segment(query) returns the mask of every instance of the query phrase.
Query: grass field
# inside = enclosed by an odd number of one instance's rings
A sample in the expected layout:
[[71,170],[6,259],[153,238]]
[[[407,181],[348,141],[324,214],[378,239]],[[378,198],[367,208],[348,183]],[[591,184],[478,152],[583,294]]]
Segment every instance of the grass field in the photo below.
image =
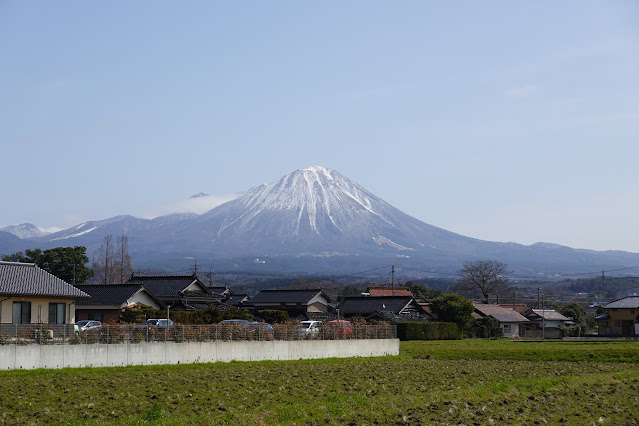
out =
[[113,368],[16,371],[0,372],[0,424],[135,424],[148,423],[171,424],[521,424],[639,424],[639,342],[589,343],[482,341],[433,342],[402,342],[399,357],[185,365]]

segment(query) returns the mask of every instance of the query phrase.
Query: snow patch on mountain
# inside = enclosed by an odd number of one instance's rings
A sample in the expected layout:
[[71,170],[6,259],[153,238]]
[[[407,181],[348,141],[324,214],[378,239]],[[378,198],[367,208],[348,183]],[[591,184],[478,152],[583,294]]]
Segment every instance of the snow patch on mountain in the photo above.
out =
[[[62,240],[76,237],[84,235],[98,228],[99,227],[93,227],[86,230],[73,234],[64,235],[64,236],[51,239],[51,241]],[[84,224],[78,227],[79,228],[85,225]]]
[[414,249],[400,245],[400,244],[395,243],[389,239],[385,237],[379,235],[373,238],[374,242],[380,246],[381,246],[385,244],[389,246],[398,250],[402,251],[406,250],[413,251]]

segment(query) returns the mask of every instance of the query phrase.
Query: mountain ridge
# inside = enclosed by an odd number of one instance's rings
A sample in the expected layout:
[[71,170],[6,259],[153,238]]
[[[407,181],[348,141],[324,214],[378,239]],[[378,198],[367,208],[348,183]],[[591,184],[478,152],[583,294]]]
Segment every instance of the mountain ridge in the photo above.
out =
[[[550,243],[537,243],[527,246],[521,244],[485,241],[461,235],[426,223],[404,213],[336,171],[318,166],[292,171],[274,182],[253,187],[238,197],[199,215],[192,213],[176,214],[147,219],[124,215],[98,221],[86,222],[53,234],[21,240],[23,246],[47,248],[66,243],[86,246],[89,254],[97,248],[107,234],[128,236],[131,254],[143,266],[175,268],[180,259],[191,258],[230,268],[264,269],[303,272],[338,272],[368,266],[378,266],[381,262],[396,263],[415,268],[439,271],[455,271],[464,261],[489,258],[503,261],[523,275],[554,274],[564,271],[581,272],[639,265],[639,254],[617,251],[598,252],[585,249],[575,249]],[[251,262],[256,258],[267,259],[266,265]],[[7,250],[0,238],[0,253]],[[6,243],[15,248],[15,240]]]

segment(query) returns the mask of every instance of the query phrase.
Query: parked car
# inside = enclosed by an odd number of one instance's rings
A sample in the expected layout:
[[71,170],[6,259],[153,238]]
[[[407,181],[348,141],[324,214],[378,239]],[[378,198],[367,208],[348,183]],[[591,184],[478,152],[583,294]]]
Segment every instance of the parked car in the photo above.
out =
[[302,338],[311,338],[318,335],[320,331],[320,322],[312,320],[307,320],[305,321],[301,321],[300,325],[301,325]]
[[345,339],[351,338],[352,330],[352,326],[350,322],[346,320],[333,320],[328,322],[328,332],[330,333],[332,332],[336,338]]
[[243,319],[228,319],[220,322],[221,325],[236,325],[247,326],[247,327],[251,325],[251,322],[247,320]]
[[75,334],[79,334],[80,332],[95,331],[99,330],[103,324],[99,321],[93,320],[82,320],[78,321],[74,324],[74,330]]
[[273,332],[274,330],[273,326],[271,324],[263,322],[251,322],[249,326],[249,328],[256,331],[265,332]]
[[169,319],[147,319],[144,323],[134,326],[133,331],[145,331],[151,329],[156,329],[161,330],[166,329],[168,324],[168,328],[173,328],[174,324],[173,320]]

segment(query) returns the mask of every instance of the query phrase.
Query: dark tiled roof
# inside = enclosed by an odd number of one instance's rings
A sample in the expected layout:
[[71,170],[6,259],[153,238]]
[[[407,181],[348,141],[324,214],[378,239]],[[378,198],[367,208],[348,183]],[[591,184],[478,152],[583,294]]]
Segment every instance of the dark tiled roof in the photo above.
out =
[[231,296],[223,302],[225,303],[225,304],[233,306],[240,306],[243,304],[243,300],[245,299],[250,300],[246,294],[238,294],[240,295],[235,295]]
[[52,297],[59,297],[83,299],[89,298],[89,295],[80,290],[61,279],[38,267],[32,263],[26,263],[6,262],[0,261],[0,295],[7,296],[29,296]]
[[249,304],[270,303],[307,303],[320,293],[330,301],[330,299],[325,295],[321,289],[311,289],[309,290],[263,290],[250,300]]
[[[191,274],[187,276],[134,276],[128,280],[126,284],[143,284],[156,296],[160,298],[175,298],[180,297],[183,290],[196,280]],[[202,288],[206,288],[203,284]]]
[[398,314],[406,305],[410,303],[413,298],[409,296],[372,297],[366,296],[364,297],[347,297],[339,307],[340,314],[347,315],[369,315],[373,313],[386,311]]
[[609,303],[604,306],[605,309],[635,309],[639,308],[639,296],[629,296],[631,297],[626,297]]
[[[78,285],[77,288],[92,296],[90,300],[82,303],[82,305],[120,305],[126,302],[131,297],[142,289],[147,289],[141,284],[115,284],[111,285]],[[156,301],[161,305],[164,305],[158,300]],[[155,298],[151,293],[151,297],[155,299]]]
[[232,294],[234,293],[227,287],[229,286],[211,286],[213,287],[208,287],[209,290],[214,293],[218,293],[221,294],[226,292]]
[[496,319],[500,322],[506,323],[519,322],[529,322],[529,320],[520,314],[511,309],[506,309],[499,306],[498,305],[474,303],[475,309],[485,316],[490,316]]

